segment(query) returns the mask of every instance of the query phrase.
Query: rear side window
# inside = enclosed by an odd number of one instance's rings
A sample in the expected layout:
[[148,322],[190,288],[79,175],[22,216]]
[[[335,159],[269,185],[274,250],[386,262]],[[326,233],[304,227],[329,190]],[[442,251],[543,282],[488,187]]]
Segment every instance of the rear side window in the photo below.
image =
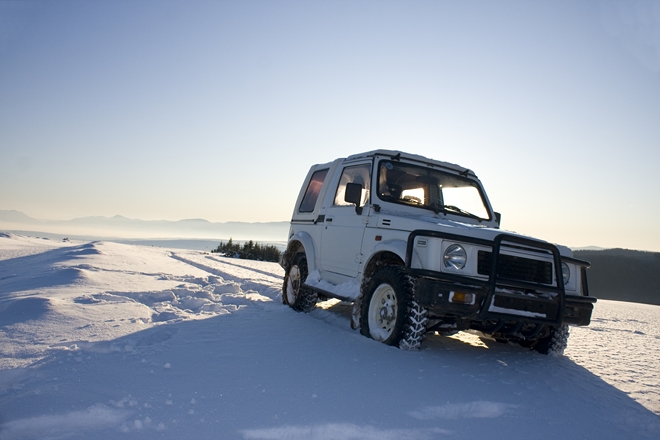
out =
[[325,169],[314,172],[311,179],[304,196],[299,209],[299,212],[303,213],[306,212],[312,212],[315,206],[322,186],[325,178],[328,172],[328,169]]

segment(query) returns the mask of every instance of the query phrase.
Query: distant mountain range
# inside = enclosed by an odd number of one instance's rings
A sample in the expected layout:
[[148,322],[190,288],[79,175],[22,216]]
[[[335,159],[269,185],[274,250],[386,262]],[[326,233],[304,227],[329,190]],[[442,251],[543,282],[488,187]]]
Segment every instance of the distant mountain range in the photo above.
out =
[[202,219],[188,219],[176,221],[130,219],[119,215],[112,217],[85,217],[68,220],[41,220],[35,219],[19,211],[11,210],[0,210],[0,229],[11,230],[25,230],[76,236],[86,236],[132,238],[210,238],[243,240],[278,241],[286,241],[289,227],[289,221],[256,223],[242,222],[212,222]]

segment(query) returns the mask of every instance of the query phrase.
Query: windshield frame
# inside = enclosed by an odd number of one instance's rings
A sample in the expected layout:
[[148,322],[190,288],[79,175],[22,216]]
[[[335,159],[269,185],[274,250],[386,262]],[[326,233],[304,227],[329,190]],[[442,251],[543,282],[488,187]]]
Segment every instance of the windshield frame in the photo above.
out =
[[[376,197],[382,201],[409,207],[430,210],[436,214],[443,213],[444,215],[451,214],[479,221],[480,223],[493,220],[492,210],[479,180],[456,173],[448,172],[437,167],[383,158],[378,160],[376,181],[374,186]],[[463,212],[449,208],[451,203],[444,204],[441,182],[457,182],[466,183],[460,187],[471,187],[476,188],[483,210],[485,218],[462,207]],[[398,186],[402,195],[407,189],[397,184],[406,182],[405,176],[417,176],[415,180],[422,186],[426,185],[431,202],[427,203],[418,197],[409,197],[405,199],[388,194],[393,186]],[[396,181],[392,181],[392,176],[387,176],[388,171],[398,170],[402,174],[393,177]],[[404,171],[405,167],[412,171],[420,172],[411,174]],[[437,192],[435,196],[430,193]],[[409,185],[411,180],[407,180]]]

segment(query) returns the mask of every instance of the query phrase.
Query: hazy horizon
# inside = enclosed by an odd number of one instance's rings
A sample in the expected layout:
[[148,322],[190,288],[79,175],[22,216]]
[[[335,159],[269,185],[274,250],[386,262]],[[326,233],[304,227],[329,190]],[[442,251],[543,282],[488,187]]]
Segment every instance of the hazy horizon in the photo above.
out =
[[159,222],[161,221],[166,222],[177,222],[191,220],[201,220],[213,223],[279,223],[283,222],[288,223],[290,219],[267,221],[269,222],[257,221],[243,221],[231,220],[215,222],[204,218],[196,218],[192,217],[188,218],[170,219],[161,218],[147,219],[127,216],[122,214],[106,215],[83,215],[74,217],[52,218],[35,215],[14,209],[0,209],[0,212],[15,212],[21,214],[23,214],[31,219],[39,221],[53,221],[57,222],[62,221],[64,222],[78,219],[95,218],[111,219],[118,217],[124,218],[130,220],[150,221]]
[[129,218],[118,215],[110,217],[100,216],[77,217],[67,220],[37,219],[16,210],[0,210],[0,231],[21,232],[62,237],[66,236],[90,239],[94,238],[136,240],[170,240],[174,239],[185,240],[226,240],[232,238],[238,241],[253,240],[264,242],[286,242],[289,225],[287,221],[273,222],[211,222],[205,219],[182,219],[177,221],[165,220],[148,220]]
[[[78,237],[89,239],[98,238],[123,240],[127,242],[134,240],[156,241],[181,240],[202,240],[209,241],[226,240],[232,238],[240,242],[251,240],[273,243],[285,243],[287,239],[286,234],[289,228],[289,221],[259,222],[211,222],[206,219],[151,220],[128,218],[119,214],[111,217],[99,216],[79,217],[67,220],[39,219],[17,210],[0,210],[0,231],[16,233],[37,234],[61,238],[65,236]],[[142,227],[130,228],[121,235],[122,230],[117,228],[103,229],[86,229],[96,233],[76,233],[86,224],[73,221],[99,219],[113,221],[116,217],[141,223]],[[216,238],[202,232],[185,235],[176,235],[177,225],[188,220],[208,222],[208,226],[218,226]],[[582,245],[574,245],[564,242],[555,243],[565,245],[574,250],[603,250],[616,248],[602,246],[597,243]],[[144,233],[145,228],[150,228],[151,223],[169,223],[172,227],[171,231],[160,234],[149,229],[150,233]],[[5,219],[5,213],[12,211],[26,216],[38,223],[22,222],[18,221],[12,222]],[[266,225],[272,226],[271,232],[265,234],[257,228]],[[237,229],[224,229],[224,234],[220,237],[217,233],[223,234],[222,226],[237,226]],[[30,226],[42,226],[42,231],[25,229]],[[660,252],[660,250],[622,248],[650,252]],[[191,247],[197,249],[203,249],[199,247]],[[135,222],[130,225],[135,226]]]

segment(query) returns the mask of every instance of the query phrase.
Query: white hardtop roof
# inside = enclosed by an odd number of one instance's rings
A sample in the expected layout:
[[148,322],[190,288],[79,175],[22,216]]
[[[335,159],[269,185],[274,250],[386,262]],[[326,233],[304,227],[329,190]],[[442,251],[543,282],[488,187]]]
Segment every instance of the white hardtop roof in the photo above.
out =
[[394,150],[379,149],[352,155],[346,158],[345,161],[349,161],[367,158],[377,156],[387,156],[394,157],[398,155],[401,159],[409,160],[451,169],[463,173],[470,174],[476,177],[475,173],[468,169],[455,164],[450,163],[427,158],[423,156]]

